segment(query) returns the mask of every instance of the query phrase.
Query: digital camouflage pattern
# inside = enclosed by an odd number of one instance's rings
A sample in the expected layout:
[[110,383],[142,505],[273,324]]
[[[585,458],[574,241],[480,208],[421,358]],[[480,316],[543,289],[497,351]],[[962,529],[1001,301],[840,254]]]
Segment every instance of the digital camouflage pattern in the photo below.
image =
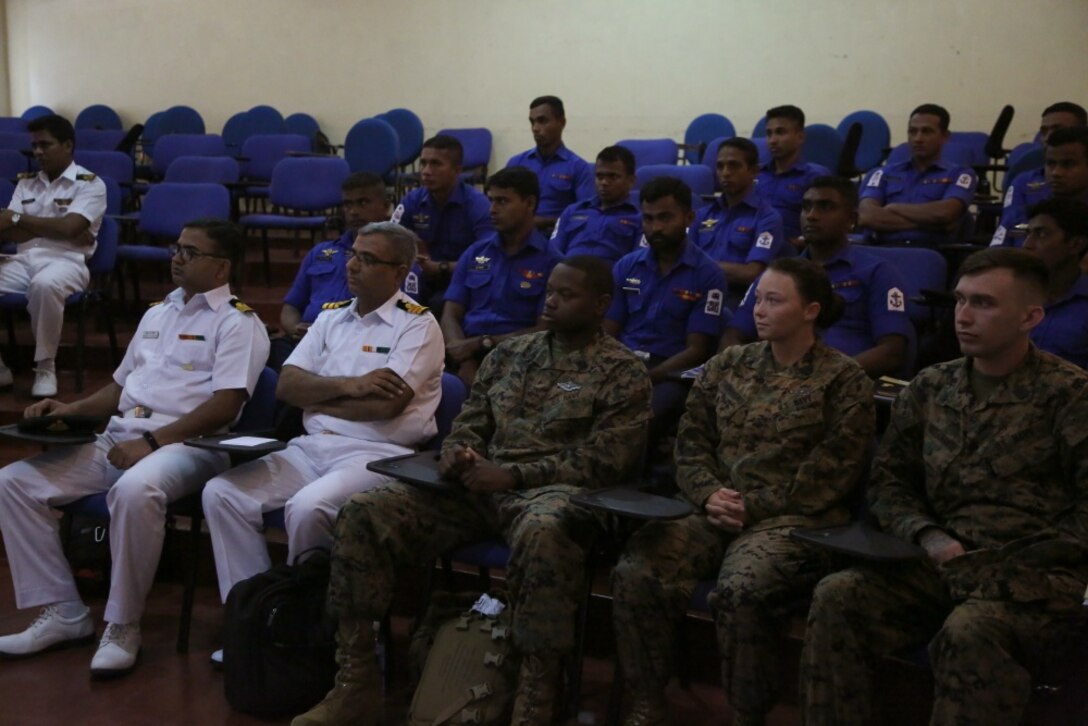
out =
[[925,527],[937,527],[961,542],[967,553],[936,567],[927,561],[879,568],[858,567],[827,577],[817,588],[810,613],[802,664],[802,690],[807,724],[861,724],[871,717],[871,659],[931,639],[929,650],[937,684],[932,724],[1018,724],[1046,649],[1060,639],[1067,615],[1080,611],[1088,567],[1088,375],[1071,364],[1032,348],[1023,364],[996,387],[986,400],[977,401],[970,385],[970,363],[963,358],[924,370],[899,396],[875,461],[869,495],[871,510],[885,530],[912,542]]
[[584,349],[561,353],[550,333],[538,333],[507,340],[485,358],[464,407],[444,445],[471,446],[490,460],[513,469],[520,485],[514,490],[491,494],[458,492],[445,496],[394,482],[355,496],[342,507],[337,521],[329,597],[333,614],[374,619],[383,617],[391,603],[396,573],[406,567],[418,567],[455,546],[498,535],[511,546],[507,575],[512,603],[514,644],[524,653],[563,653],[573,648],[574,615],[583,585],[585,550],[599,528],[598,515],[569,503],[569,496],[583,489],[614,485],[637,462],[649,417],[650,385],[645,369],[625,347],[603,334]]
[[[708,601],[714,614],[723,666],[723,682],[731,706],[742,716],[760,717],[776,702],[780,634],[786,609],[805,595],[830,567],[823,552],[788,539],[794,526],[839,523],[850,516],[844,500],[862,476],[875,425],[872,383],[855,361],[819,342],[800,362],[787,368],[777,365],[767,343],[728,348],[709,361],[690,394],[677,441],[678,485],[701,512],[679,521],[649,523],[633,535],[612,576],[614,623],[620,663],[633,691],[660,694],[672,673],[676,630],[699,580],[717,579]],[[739,536],[716,527],[701,511],[706,499],[721,486],[741,491],[751,521]]]

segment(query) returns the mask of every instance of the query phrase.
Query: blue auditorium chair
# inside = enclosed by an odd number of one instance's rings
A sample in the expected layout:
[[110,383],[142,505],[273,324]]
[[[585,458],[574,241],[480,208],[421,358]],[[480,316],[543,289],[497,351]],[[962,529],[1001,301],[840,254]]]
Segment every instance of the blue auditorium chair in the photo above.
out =
[[75,148],[81,150],[104,151],[115,151],[126,135],[125,131],[120,129],[102,129],[76,128],[75,133]]
[[181,156],[227,156],[227,150],[223,138],[216,134],[201,134],[171,133],[162,135],[156,143],[152,157],[151,171],[158,178],[162,178],[173,160]]
[[375,117],[360,120],[352,126],[345,139],[343,150],[345,159],[351,172],[368,172],[376,174],[384,179],[394,171],[398,165],[399,153],[399,139],[393,126],[385,120]]
[[207,183],[220,184],[227,186],[237,183],[240,177],[240,170],[238,162],[233,158],[225,156],[179,156],[172,161],[166,171],[164,181],[180,183]]
[[656,164],[639,167],[636,171],[636,190],[640,188],[653,179],[661,177],[672,177],[680,179],[691,189],[693,197],[693,204],[696,209],[703,207],[709,202],[705,198],[715,193],[715,174],[710,168],[702,164],[682,165]]
[[35,105],[27,109],[21,114],[21,118],[26,121],[30,121],[41,117],[54,114],[54,111],[49,107],[42,105]]
[[28,158],[24,154],[17,150],[11,149],[0,148],[0,179],[9,180],[15,180],[18,175],[27,172],[29,168]]
[[483,183],[487,178],[492,148],[492,134],[488,128],[448,128],[439,131],[437,135],[451,136],[459,140],[463,147],[462,178],[470,183],[478,181]]
[[685,132],[683,145],[684,151],[684,157],[688,164],[697,164],[703,162],[703,155],[708,145],[712,140],[722,138],[731,138],[736,136],[735,128],[732,122],[726,117],[720,114],[712,113],[706,113],[697,117],[690,122]]
[[840,160],[843,144],[843,137],[836,128],[823,124],[808,124],[805,129],[805,139],[802,150],[802,156],[806,162],[820,164],[831,170],[837,169]]
[[77,116],[74,123],[74,127],[77,131],[83,129],[114,130],[123,130],[122,120],[115,110],[109,106],[102,104],[94,104],[83,109]]
[[658,139],[627,139],[616,142],[616,145],[624,147],[631,151],[635,158],[636,164],[636,170],[640,167],[649,165],[668,164],[676,165],[678,157],[678,146],[674,140],[666,138]]
[[424,126],[418,115],[406,108],[396,108],[376,116],[391,125],[397,134],[398,142],[398,151],[397,166],[404,170],[410,167],[420,155],[424,138]]
[[296,134],[304,136],[312,142],[315,137],[320,130],[319,124],[313,116],[305,113],[292,113],[284,119],[284,133],[289,134]]
[[876,166],[880,165],[889,149],[891,135],[890,128],[886,120],[878,112],[867,110],[860,110],[848,114],[839,124],[837,129],[844,139],[848,130],[853,123],[860,123],[862,127],[862,135],[854,162],[855,167],[863,173]]
[[266,198],[269,192],[268,186],[271,182],[272,174],[276,164],[294,153],[305,154],[312,152],[312,138],[305,135],[292,133],[262,134],[253,135],[245,139],[241,146],[242,168],[242,178],[248,182],[253,182],[253,186],[246,186],[243,196]]

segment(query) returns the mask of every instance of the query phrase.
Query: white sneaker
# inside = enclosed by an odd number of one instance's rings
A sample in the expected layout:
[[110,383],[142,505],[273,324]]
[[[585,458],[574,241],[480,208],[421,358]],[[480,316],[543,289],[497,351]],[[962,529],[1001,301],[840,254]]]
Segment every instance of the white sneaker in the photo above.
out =
[[122,675],[132,670],[136,663],[140,648],[141,639],[139,623],[124,624],[108,623],[98,648],[91,662],[91,675],[98,677],[110,677]]
[[13,373],[7,366],[0,362],[0,388],[4,388],[12,386],[14,381]]
[[58,390],[57,385],[57,380],[55,372],[41,369],[35,369],[35,380],[31,390],[32,397],[42,398],[51,397],[57,395]]
[[94,636],[94,624],[88,611],[76,618],[66,618],[60,615],[56,605],[48,605],[42,608],[37,619],[23,632],[0,637],[0,658],[17,658],[31,655],[52,648],[90,641]]

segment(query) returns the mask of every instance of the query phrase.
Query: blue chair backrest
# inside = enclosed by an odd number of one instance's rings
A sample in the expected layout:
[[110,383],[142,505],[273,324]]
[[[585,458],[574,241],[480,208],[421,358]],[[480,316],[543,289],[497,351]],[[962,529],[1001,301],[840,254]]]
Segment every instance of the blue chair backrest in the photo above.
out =
[[241,156],[245,158],[242,167],[243,176],[249,180],[270,181],[276,164],[281,160],[288,157],[289,152],[309,153],[312,148],[311,138],[298,134],[258,134],[246,138],[241,148]]
[[123,130],[123,123],[116,111],[107,105],[95,104],[85,108],[78,114],[74,123],[75,129]]
[[888,157],[886,163],[889,164],[893,164],[905,162],[911,160],[911,152],[909,144],[904,142],[893,148]]
[[358,121],[349,131],[344,143],[344,157],[352,173],[369,172],[384,176],[393,170],[397,165],[399,154],[399,141],[395,129],[387,122],[378,118],[369,118]]
[[204,134],[206,129],[202,116],[194,109],[188,106],[178,105],[170,108],[163,112],[161,134]]
[[174,159],[169,166],[165,175],[166,182],[231,184],[238,182],[240,175],[239,164],[235,159],[225,156],[214,157],[192,156],[181,156]]
[[[709,168],[716,174],[717,157],[719,149],[722,143],[732,137],[727,137],[723,136],[715,138],[708,142],[702,158],[702,164]],[[717,186],[717,181],[715,177],[715,186]]]
[[308,157],[292,158],[281,159],[274,168],[269,191],[269,200],[273,203],[289,209],[317,212],[340,205],[342,197],[340,186],[351,172],[346,161],[338,157]]
[[929,308],[913,301],[920,296],[922,290],[944,291],[947,287],[948,267],[946,258],[936,250],[917,247],[872,246],[858,245],[857,248],[885,260],[898,270],[907,289],[903,291],[907,301],[907,311],[912,321],[919,325],[926,323],[931,317]]
[[1034,148],[1028,149],[1023,152],[1013,161],[1009,160],[1008,169],[1003,181],[1003,188],[1007,189],[1017,176],[1023,173],[1043,168],[1045,163],[1045,147],[1041,146],[1035,146]]
[[767,140],[765,136],[760,136],[758,137],[753,137],[751,140],[757,148],[758,156],[758,162],[760,165],[769,163],[773,160],[769,149]]
[[17,151],[30,150],[31,136],[29,132],[4,132],[0,134],[0,149],[12,149]]
[[239,153],[243,145],[247,138],[248,130],[246,112],[239,112],[228,118],[223,127],[221,135],[229,152],[233,154]]
[[0,117],[0,133],[15,133],[26,132],[27,121],[19,117]]
[[826,167],[834,173],[838,166],[843,146],[843,137],[836,128],[823,124],[810,124],[805,127],[805,139],[802,152],[802,156],[806,162],[820,164]]
[[752,139],[765,137],[766,133],[766,126],[767,120],[765,116],[757,121],[753,129],[751,137]]
[[[715,113],[706,113],[697,117],[690,122],[684,134],[684,144],[691,146],[706,144],[717,138],[730,138],[736,135],[735,128],[732,122],[725,116]],[[684,154],[685,160],[690,164],[699,164],[702,160],[702,155],[695,148],[686,148]]]
[[424,126],[418,115],[406,108],[396,108],[377,116],[391,125],[397,133],[398,141],[398,152],[397,166],[403,166],[413,163],[420,154],[424,138]]
[[1006,164],[1010,167],[1022,158],[1026,154],[1034,149],[1039,149],[1044,148],[1039,142],[1024,142],[1017,145],[1010,151],[1006,158]]
[[116,264],[119,235],[118,223],[114,218],[104,217],[97,235],[97,246],[94,253],[87,262],[87,267],[92,277],[105,274],[113,270]]
[[320,127],[315,118],[308,114],[304,113],[295,113],[288,116],[284,119],[284,133],[301,135],[312,141],[317,133],[320,131]]
[[27,109],[21,114],[21,118],[26,121],[30,121],[41,117],[54,114],[54,111],[50,108],[43,105],[35,105]]
[[27,157],[17,150],[0,148],[0,178],[9,180],[14,178],[19,174],[27,172],[29,167]]
[[977,132],[951,132],[949,143],[964,149],[965,165],[986,165],[989,161],[989,156],[986,151],[986,146],[989,139],[989,133],[975,131]]
[[194,219],[205,217],[225,219],[230,218],[231,200],[228,190],[220,184],[163,182],[150,187],[143,200],[139,222],[139,231],[154,236],[165,237],[175,241],[185,224]]
[[849,114],[840,122],[837,129],[844,140],[852,123],[860,123],[862,127],[862,134],[854,162],[856,168],[864,172],[880,164],[884,157],[885,151],[890,145],[890,128],[886,120],[879,114],[870,110],[860,110]]
[[118,215],[121,211],[122,194],[120,186],[117,180],[107,176],[99,175],[103,182],[106,188],[106,215]]
[[90,151],[77,148],[74,153],[75,163],[98,175],[111,178],[121,184],[127,184],[132,182],[134,177],[134,163],[132,157],[122,152],[116,151]]
[[265,367],[260,374],[252,394],[242,409],[240,416],[231,428],[235,431],[261,431],[274,429],[276,402],[276,391],[278,380],[278,374],[271,368]]
[[13,197],[15,186],[12,182],[5,178],[0,178],[0,208],[7,208],[8,205]]
[[253,107],[246,112],[246,117],[250,135],[263,134],[278,134],[284,132],[284,119],[282,113],[270,105],[258,105]]
[[152,171],[158,176],[163,176],[173,160],[181,156],[227,156],[226,146],[221,136],[214,134],[168,134],[160,137],[155,146],[152,161]]
[[75,148],[84,150],[105,151],[115,150],[124,138],[126,133],[122,130],[106,129],[84,129],[75,129]]
[[638,167],[661,164],[677,164],[677,145],[674,140],[665,138],[660,139],[629,139],[618,141],[616,145],[626,147],[635,157],[637,171]]
[[144,123],[144,127],[141,133],[141,139],[145,152],[150,153],[160,136],[164,133],[164,125],[165,112],[159,111],[151,114]]
[[707,194],[713,194],[715,185],[715,173],[708,167],[701,164],[684,165],[656,164],[639,167],[636,171],[636,189],[641,189],[643,185],[654,179],[661,177],[671,177],[680,179],[691,189],[693,196],[693,203],[698,207],[704,206],[700,201],[700,195]]
[[436,425],[438,430],[434,437],[425,444],[424,448],[428,450],[436,450],[440,449],[442,442],[452,429],[453,422],[460,411],[469,393],[468,389],[464,382],[454,374],[443,371],[441,384],[442,392],[440,402],[435,414]]
[[489,165],[492,148],[492,134],[488,128],[461,128],[459,129],[444,129],[438,132],[438,135],[447,135],[456,138],[461,142],[464,153],[462,166],[466,169]]

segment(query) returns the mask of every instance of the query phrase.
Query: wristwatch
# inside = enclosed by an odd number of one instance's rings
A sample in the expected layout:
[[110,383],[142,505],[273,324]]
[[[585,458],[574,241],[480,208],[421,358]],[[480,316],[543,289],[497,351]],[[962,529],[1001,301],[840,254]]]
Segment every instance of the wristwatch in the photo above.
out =
[[150,447],[152,451],[157,451],[160,447],[160,445],[155,438],[151,431],[143,431],[142,436],[147,443]]
[[490,350],[494,347],[495,343],[493,339],[488,335],[482,336],[481,343],[483,350]]

